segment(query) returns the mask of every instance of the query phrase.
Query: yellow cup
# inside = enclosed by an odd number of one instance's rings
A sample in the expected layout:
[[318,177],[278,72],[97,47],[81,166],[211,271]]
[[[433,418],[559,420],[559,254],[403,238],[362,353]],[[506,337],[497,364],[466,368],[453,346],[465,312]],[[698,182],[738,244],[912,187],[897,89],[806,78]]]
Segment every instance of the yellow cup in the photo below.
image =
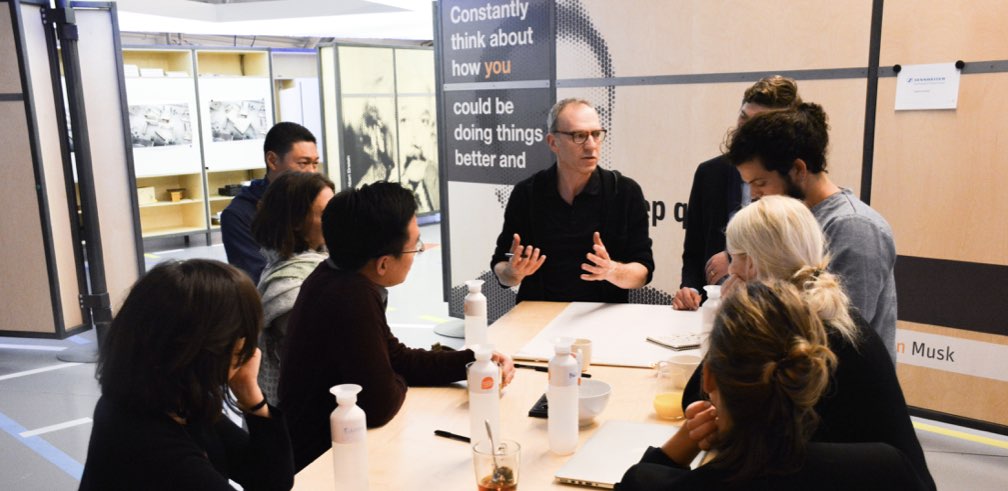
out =
[[682,407],[682,391],[674,391],[672,392],[657,393],[654,398],[653,403],[656,413],[659,418],[672,420],[684,418]]

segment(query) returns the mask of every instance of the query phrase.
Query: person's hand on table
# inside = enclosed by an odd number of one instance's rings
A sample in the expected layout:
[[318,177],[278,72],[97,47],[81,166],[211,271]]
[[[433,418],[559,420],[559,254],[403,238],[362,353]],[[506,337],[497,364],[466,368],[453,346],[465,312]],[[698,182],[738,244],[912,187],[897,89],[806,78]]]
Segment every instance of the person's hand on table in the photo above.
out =
[[685,310],[692,311],[696,310],[700,307],[701,297],[694,289],[688,287],[684,287],[677,291],[673,299],[672,306],[674,310]]
[[510,384],[514,376],[516,370],[514,364],[513,359],[509,356],[495,351],[492,355],[491,360],[501,367],[501,388],[505,387]]
[[728,273],[729,265],[730,261],[727,252],[723,251],[711,256],[705,264],[705,276],[708,285],[715,285],[725,277]]
[[546,260],[546,255],[542,254],[539,248],[528,245],[522,246],[519,234],[515,233],[513,237],[512,245],[510,251],[512,255],[507,262],[507,274],[519,283],[523,278],[536,272]]
[[686,420],[682,426],[688,430],[689,438],[696,442],[700,449],[709,450],[717,438],[718,433],[717,420],[717,409],[708,401],[696,401],[688,405],[684,413]]

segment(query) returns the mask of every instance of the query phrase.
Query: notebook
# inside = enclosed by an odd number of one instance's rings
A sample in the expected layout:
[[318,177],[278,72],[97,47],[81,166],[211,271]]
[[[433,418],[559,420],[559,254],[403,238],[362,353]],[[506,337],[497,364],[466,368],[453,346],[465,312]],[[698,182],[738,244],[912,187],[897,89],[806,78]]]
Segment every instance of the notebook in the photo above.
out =
[[612,489],[629,467],[638,462],[649,445],[659,447],[677,431],[678,427],[673,425],[615,420],[609,420],[604,423],[588,440],[555,474],[556,481],[563,483],[600,488]]

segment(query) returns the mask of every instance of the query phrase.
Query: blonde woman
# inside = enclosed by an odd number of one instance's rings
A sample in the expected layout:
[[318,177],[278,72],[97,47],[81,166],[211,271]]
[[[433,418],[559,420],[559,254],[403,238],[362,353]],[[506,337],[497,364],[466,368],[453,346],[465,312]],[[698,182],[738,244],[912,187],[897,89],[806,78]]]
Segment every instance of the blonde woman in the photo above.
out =
[[[838,365],[829,387],[814,408],[822,420],[812,440],[826,442],[885,442],[899,449],[909,458],[922,481],[934,488],[921,447],[911,423],[903,394],[887,350],[876,332],[869,328],[853,308],[837,277],[826,269],[829,261],[824,235],[811,211],[801,201],[783,196],[766,196],[739,211],[729,223],[726,232],[727,250],[731,258],[726,296],[731,296],[731,290],[746,282],[775,279],[788,281],[799,289],[805,302],[826,326],[829,347],[837,355]],[[684,391],[683,408],[702,397],[699,368]]]
[[[814,408],[821,395],[828,389],[837,358],[827,345],[827,334],[820,319],[810,309],[795,286],[781,280],[767,283],[755,282],[742,285],[725,302],[715,321],[703,367],[703,386],[711,400],[694,402],[686,409],[687,420],[675,435],[660,448],[648,448],[641,461],[628,470],[615,489],[628,491],[653,490],[747,489],[799,490],[818,489],[879,489],[922,490],[926,488],[903,453],[887,443],[826,443],[810,441],[819,419]],[[698,441],[713,434],[716,454],[712,461],[692,471],[688,465],[700,451]]]

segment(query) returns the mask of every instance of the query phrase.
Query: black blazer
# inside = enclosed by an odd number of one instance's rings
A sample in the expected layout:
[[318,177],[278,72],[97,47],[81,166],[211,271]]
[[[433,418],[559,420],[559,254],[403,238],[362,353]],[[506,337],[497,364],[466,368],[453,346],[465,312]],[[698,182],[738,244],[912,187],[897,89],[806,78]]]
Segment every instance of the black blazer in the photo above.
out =
[[704,296],[702,287],[707,284],[704,267],[711,256],[725,250],[725,230],[730,213],[738,209],[741,202],[741,178],[737,170],[726,157],[722,155],[702,163],[696,169],[690,194],[685,223],[685,236],[683,249],[681,287],[695,288]]

